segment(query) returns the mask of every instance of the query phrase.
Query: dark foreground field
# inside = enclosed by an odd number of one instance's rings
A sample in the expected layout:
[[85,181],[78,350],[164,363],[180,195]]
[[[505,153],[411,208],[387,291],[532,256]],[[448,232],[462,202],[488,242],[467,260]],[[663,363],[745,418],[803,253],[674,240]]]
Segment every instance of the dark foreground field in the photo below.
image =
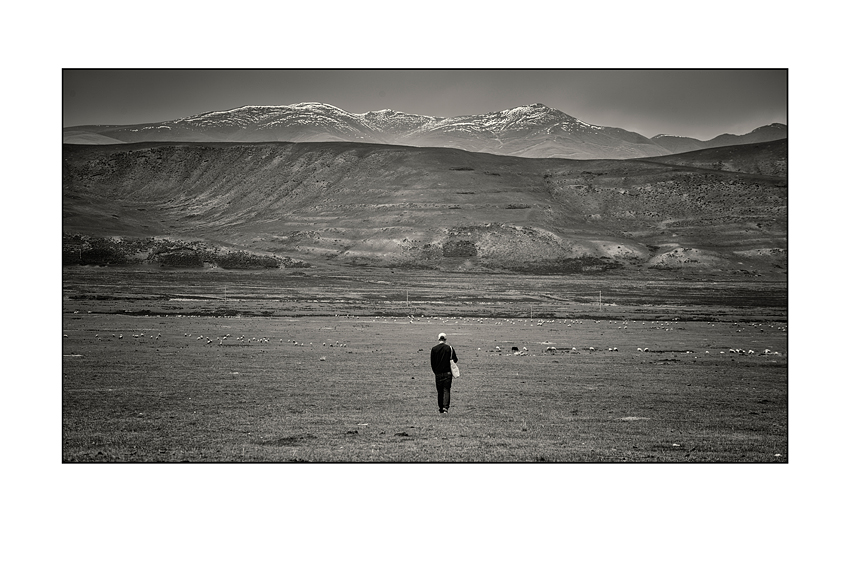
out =
[[[67,268],[63,270],[62,457],[63,462],[624,462],[788,462],[787,286],[783,283],[648,281],[572,278],[360,271],[356,274],[319,273],[128,270],[111,268]],[[454,382],[451,413],[440,416],[427,355],[439,332],[446,332],[459,357],[463,375]]]

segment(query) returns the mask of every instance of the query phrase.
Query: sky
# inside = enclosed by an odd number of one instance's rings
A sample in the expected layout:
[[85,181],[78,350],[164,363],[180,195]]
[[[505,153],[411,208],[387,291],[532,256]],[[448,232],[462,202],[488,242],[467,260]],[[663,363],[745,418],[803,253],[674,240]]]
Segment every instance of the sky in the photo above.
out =
[[323,102],[356,114],[385,109],[430,116],[449,117],[492,112],[540,102],[590,124],[623,128],[650,137],[659,134],[686,136],[706,140],[724,133],[743,134],[773,122],[787,123],[788,77],[787,69],[326,69],[62,69],[62,110],[64,127],[96,124],[123,125],[179,119],[209,111],[224,110],[247,105],[289,105],[301,102]]

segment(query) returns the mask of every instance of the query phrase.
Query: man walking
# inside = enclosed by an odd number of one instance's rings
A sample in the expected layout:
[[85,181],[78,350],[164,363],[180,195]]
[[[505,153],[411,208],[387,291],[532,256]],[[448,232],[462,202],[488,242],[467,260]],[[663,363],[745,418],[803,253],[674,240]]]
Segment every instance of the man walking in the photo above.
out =
[[450,364],[450,359],[458,363],[458,358],[452,347],[446,344],[446,334],[441,332],[438,336],[438,344],[432,347],[430,357],[432,370],[435,374],[438,404],[440,413],[447,413],[450,405],[450,393],[452,381],[452,376]]

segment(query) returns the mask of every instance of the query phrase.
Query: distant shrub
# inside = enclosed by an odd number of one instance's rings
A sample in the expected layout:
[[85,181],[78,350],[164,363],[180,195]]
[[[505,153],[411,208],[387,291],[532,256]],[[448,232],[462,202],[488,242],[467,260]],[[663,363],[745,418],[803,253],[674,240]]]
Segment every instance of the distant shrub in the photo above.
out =
[[106,239],[100,239],[89,242],[89,247],[81,250],[79,263],[85,265],[119,265],[128,263],[127,257],[120,244]]
[[276,258],[264,256],[260,256],[241,251],[225,253],[216,257],[216,262],[221,268],[228,269],[267,269],[280,267],[280,262]]
[[311,264],[300,260],[296,260],[289,257],[285,257],[280,261],[280,265],[287,268],[310,268]]
[[62,255],[63,265],[97,265],[124,264],[128,263],[128,255],[123,242],[106,238],[63,234]]
[[62,265],[118,265],[144,262],[173,268],[201,268],[208,264],[214,264],[226,269],[273,269],[280,268],[282,263],[289,267],[310,268],[310,264],[289,258],[282,260],[276,257],[252,254],[245,251],[223,252],[200,241],[186,242],[177,240],[145,238],[137,239],[123,239],[63,234],[62,253]]
[[158,259],[161,265],[167,267],[196,268],[204,267],[204,262],[202,257],[199,253],[191,251],[182,251],[180,252],[168,253],[159,255]]
[[458,241],[452,241],[444,243],[442,247],[443,251],[443,256],[448,257],[472,257],[477,256],[477,249],[474,242],[466,240],[462,240]]
[[82,246],[71,247],[73,246],[63,246],[62,255],[62,265],[71,265],[80,264],[82,260]]
[[504,267],[513,271],[521,273],[534,274],[574,274],[604,272],[610,270],[622,269],[622,265],[617,262],[606,258],[601,258],[584,256],[575,258],[562,258],[557,260],[519,264],[505,265]]

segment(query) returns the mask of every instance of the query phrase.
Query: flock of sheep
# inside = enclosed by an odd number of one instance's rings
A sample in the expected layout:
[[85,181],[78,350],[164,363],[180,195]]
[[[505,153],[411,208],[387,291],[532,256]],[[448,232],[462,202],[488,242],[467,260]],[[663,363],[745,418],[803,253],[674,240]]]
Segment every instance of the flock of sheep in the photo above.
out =
[[[407,323],[427,322],[430,326],[438,323],[442,328],[460,323],[470,323],[504,325],[527,325],[541,327],[545,325],[561,324],[569,328],[575,325],[594,324],[607,326],[613,330],[613,325],[617,325],[616,330],[629,330],[629,324],[637,327],[638,321],[548,319],[531,320],[525,319],[490,319],[478,317],[419,317],[407,316]],[[200,341],[204,344],[221,346],[234,345],[268,344],[273,340],[266,336],[255,337],[233,336],[229,333],[213,335],[193,334],[186,332],[183,338]],[[594,353],[605,349],[591,346],[583,347],[558,347],[549,345],[549,341],[543,341],[542,353],[554,355],[560,353],[577,354],[581,352]],[[715,351],[721,354],[782,356],[782,352],[767,348],[756,350],[749,348],[727,348]],[[643,328],[675,333],[677,322],[675,318],[671,321],[650,321],[648,327],[646,321],[639,322]],[[133,332],[127,336],[137,340],[161,341],[162,333]],[[748,325],[762,332],[764,323],[731,323],[736,332],[743,332],[743,326]],[[389,317],[375,316],[363,319],[376,322],[381,320],[397,323],[403,321],[404,317]],[[313,346],[312,342],[305,343],[295,340],[278,338],[279,345],[288,344],[294,346]],[[326,341],[321,343],[322,348],[347,347],[347,343],[339,341]],[[513,355],[526,356],[530,354],[527,347],[514,347],[508,352]],[[767,323],[768,327],[787,333],[787,325]],[[641,353],[665,351],[643,347],[636,347],[636,352]],[[499,355],[503,353],[502,347],[496,346],[487,351]],[[111,338],[123,341],[124,333],[112,333]],[[620,352],[619,347],[607,347],[608,353]],[[668,351],[694,355],[694,350]],[[103,337],[98,333],[93,336],[99,341],[110,337]],[[706,356],[713,353],[709,350],[705,350]],[[712,327],[719,323],[707,323]]]

